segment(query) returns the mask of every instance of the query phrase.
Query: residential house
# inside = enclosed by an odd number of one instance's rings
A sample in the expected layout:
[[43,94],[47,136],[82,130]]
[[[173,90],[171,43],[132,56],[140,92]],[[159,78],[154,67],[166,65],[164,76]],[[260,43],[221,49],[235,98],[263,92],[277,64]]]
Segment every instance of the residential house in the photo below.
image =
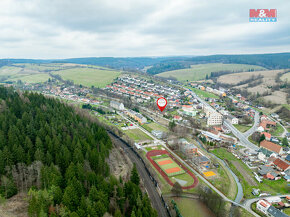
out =
[[288,154],[285,159],[286,161],[286,162],[290,163],[290,154]]
[[284,161],[279,158],[277,158],[273,163],[276,167],[277,169],[281,171],[285,171],[289,169],[290,168],[290,164]]
[[182,119],[182,117],[177,115],[176,114],[173,118],[173,120],[177,121],[181,121]]
[[260,143],[260,147],[276,153],[280,155],[281,154],[283,153],[283,148],[281,146],[266,140],[264,140]]
[[258,173],[263,176],[267,174],[268,173],[272,173],[270,172],[274,171],[272,167],[263,165],[259,167]]
[[267,215],[267,211],[271,205],[267,200],[259,200],[257,203],[257,209],[263,213]]
[[239,119],[235,117],[232,115],[228,115],[227,118],[232,124],[238,124],[239,123]]
[[264,135],[266,140],[269,141],[271,140],[271,134],[266,132],[262,132],[261,135]]
[[202,155],[199,156],[194,159],[194,161],[197,165],[206,166],[210,163],[210,161],[206,156]]
[[193,144],[185,144],[181,146],[181,149],[182,153],[186,154],[187,155],[193,155],[197,153],[198,152],[198,148]]

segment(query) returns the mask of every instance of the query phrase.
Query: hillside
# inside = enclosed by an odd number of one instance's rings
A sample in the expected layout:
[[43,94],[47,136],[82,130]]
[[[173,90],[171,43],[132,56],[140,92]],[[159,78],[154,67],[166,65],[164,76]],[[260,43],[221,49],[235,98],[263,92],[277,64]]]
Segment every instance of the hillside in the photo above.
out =
[[163,77],[165,77],[170,78],[168,77],[173,77],[180,81],[195,81],[199,80],[207,78],[206,77],[206,75],[210,76],[212,71],[213,72],[220,72],[224,71],[231,72],[236,72],[252,70],[261,70],[266,69],[260,66],[241,64],[233,64],[214,63],[210,63],[206,64],[203,64],[191,65],[190,68],[183,69],[164,72],[157,75]]
[[244,93],[245,96],[252,96],[255,100],[259,100],[264,102],[267,104],[276,104],[278,105],[289,104],[289,93],[290,95],[289,81],[287,84],[286,79],[290,72],[286,73],[289,70],[269,70],[250,72],[245,72],[223,75],[217,78],[217,82],[222,85],[226,85],[227,87],[231,87],[231,89],[236,89]]
[[35,83],[44,82],[52,78],[51,75],[60,75],[63,80],[72,80],[77,84],[81,84],[85,86],[90,86],[94,85],[96,87],[103,87],[110,83],[117,77],[122,73],[119,71],[99,66],[84,65],[68,63],[43,63],[39,64],[29,63],[19,63],[6,66],[0,67],[0,82],[7,83],[21,81],[25,83]]
[[152,209],[149,198],[141,192],[139,184],[140,180],[136,167],[133,167],[129,180],[118,179],[110,174],[109,166],[106,162],[113,144],[105,129],[100,126],[92,117],[84,115],[81,111],[76,111],[71,107],[62,103],[58,100],[51,98],[47,98],[37,93],[25,93],[17,92],[10,88],[6,89],[0,86],[0,172],[1,176],[0,187],[0,197],[10,198],[20,192],[27,192],[28,210],[28,216],[65,216],[86,216],[102,216],[106,213],[112,216],[121,216],[121,212],[126,216],[131,216],[133,212],[142,213],[144,217],[158,216],[156,211]]

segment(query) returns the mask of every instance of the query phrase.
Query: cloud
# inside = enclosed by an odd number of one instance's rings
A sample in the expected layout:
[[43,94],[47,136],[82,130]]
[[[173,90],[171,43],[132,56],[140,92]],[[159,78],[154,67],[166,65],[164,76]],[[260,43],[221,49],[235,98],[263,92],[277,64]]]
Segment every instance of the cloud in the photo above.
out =
[[[121,0],[88,0],[84,1],[74,0],[2,0],[0,4],[0,58],[59,58],[97,56],[149,56],[172,55],[202,55],[220,53],[252,53],[285,52],[290,50],[289,38],[290,16],[288,12],[290,2],[281,0],[275,1],[258,0],[254,2],[249,0],[232,1],[228,0],[213,1],[207,0],[159,0]],[[278,12],[278,23],[249,23],[249,8],[276,8]]]

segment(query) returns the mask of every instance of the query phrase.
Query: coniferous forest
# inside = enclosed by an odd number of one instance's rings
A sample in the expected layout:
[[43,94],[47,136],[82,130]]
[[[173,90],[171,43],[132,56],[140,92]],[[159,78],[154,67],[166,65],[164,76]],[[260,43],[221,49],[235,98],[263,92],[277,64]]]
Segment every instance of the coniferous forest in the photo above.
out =
[[139,216],[148,217],[157,216],[157,212],[152,208],[148,196],[142,193],[139,186],[140,180],[136,168],[132,170],[131,179],[127,182],[110,175],[109,167],[105,161],[112,146],[111,140],[105,130],[95,122],[75,112],[74,108],[62,103],[58,99],[49,98],[37,93],[20,92],[0,86],[0,196],[8,199],[19,192],[27,192],[27,197],[29,202],[28,211],[29,216],[71,216],[75,217],[96,216],[103,216],[107,213],[113,216]]

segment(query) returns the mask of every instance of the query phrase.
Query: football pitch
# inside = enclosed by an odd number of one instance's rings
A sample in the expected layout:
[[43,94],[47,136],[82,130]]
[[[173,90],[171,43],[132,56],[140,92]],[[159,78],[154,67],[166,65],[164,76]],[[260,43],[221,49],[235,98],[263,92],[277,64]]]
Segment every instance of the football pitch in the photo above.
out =
[[154,160],[158,165],[166,174],[169,178],[170,177],[178,175],[185,173],[185,172],[174,160],[167,156],[168,157],[160,158]]

